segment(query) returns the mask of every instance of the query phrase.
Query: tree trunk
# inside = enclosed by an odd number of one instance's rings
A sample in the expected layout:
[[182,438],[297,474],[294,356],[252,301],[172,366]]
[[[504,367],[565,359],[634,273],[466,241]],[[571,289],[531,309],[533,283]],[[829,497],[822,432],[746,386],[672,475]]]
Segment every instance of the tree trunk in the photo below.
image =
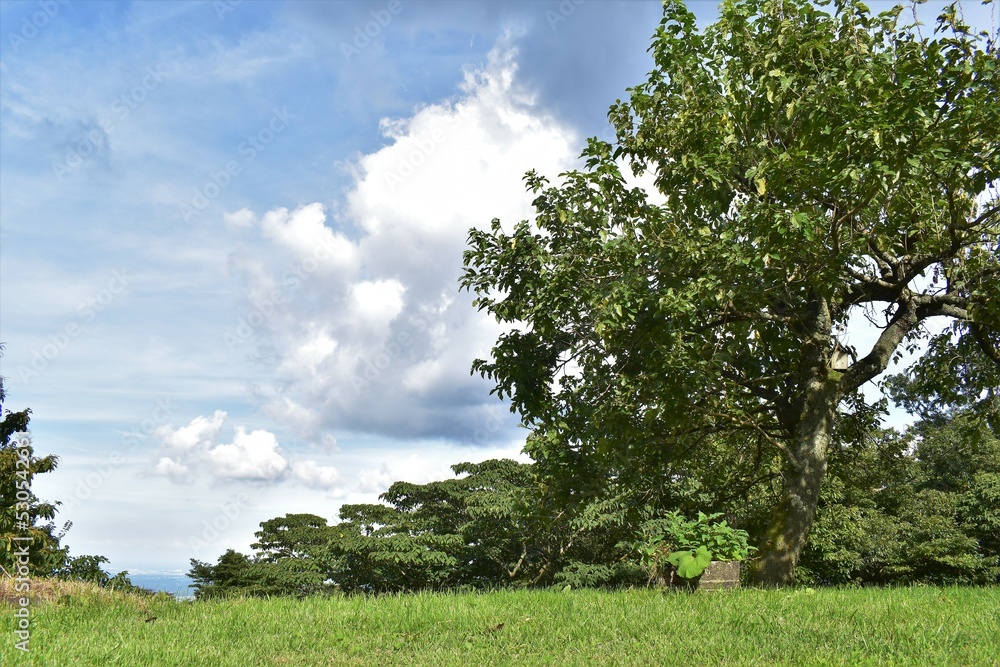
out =
[[806,355],[802,398],[783,474],[784,487],[782,500],[773,515],[759,559],[751,566],[750,579],[760,586],[784,586],[794,582],[796,566],[812,525],[827,467],[827,453],[841,392],[841,373],[830,369],[830,337],[829,319],[825,304],[820,304]]
[[791,451],[791,458],[783,474],[784,490],[782,501],[775,511],[760,558],[751,572],[751,577],[756,583],[766,586],[781,586],[793,583],[796,565],[811,528],[827,466],[827,453],[837,400],[837,385],[830,380],[823,389],[807,399],[811,404],[804,420],[800,423]]

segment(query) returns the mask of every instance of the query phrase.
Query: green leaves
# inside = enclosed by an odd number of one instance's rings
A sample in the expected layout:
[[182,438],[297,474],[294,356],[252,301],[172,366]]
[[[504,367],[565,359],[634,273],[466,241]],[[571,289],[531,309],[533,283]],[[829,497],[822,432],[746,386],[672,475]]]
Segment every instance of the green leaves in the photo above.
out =
[[18,572],[18,566],[25,564],[16,553],[26,545],[22,538],[29,537],[31,546],[27,563],[31,576],[52,576],[67,565],[68,547],[59,543],[71,523],[66,523],[61,531],[53,522],[59,503],[40,500],[31,488],[34,476],[55,470],[60,459],[54,455],[38,456],[30,440],[14,439],[14,434],[28,431],[31,410],[27,409],[17,412],[3,410],[4,391],[3,378],[0,378],[0,568],[9,573]]
[[675,566],[678,576],[687,579],[692,579],[700,576],[712,561],[712,556],[708,549],[703,545],[694,550],[686,550],[676,551],[672,553],[667,557],[667,561]]
[[725,520],[720,521],[721,513],[707,515],[698,511],[697,519],[688,520],[675,511],[658,518],[647,521],[641,526],[644,538],[632,547],[640,554],[641,564],[650,574],[650,581],[663,577],[664,565],[670,564],[681,578],[691,579],[699,576],[713,560],[743,560],[756,550],[747,543],[748,535],[745,531],[729,526]]
[[829,480],[809,545],[802,559],[805,581],[824,584],[856,583],[886,585],[922,582],[934,584],[996,584],[1000,575],[1000,525],[997,512],[1000,487],[1000,443],[990,429],[967,411],[918,423],[903,433],[878,429],[859,442],[844,443],[831,453]]
[[[796,443],[807,406],[833,416],[811,420],[816,442],[826,442],[842,402],[858,402],[859,387],[883,374],[892,356],[922,337],[921,321],[940,315],[968,324],[967,344],[980,346],[988,360],[1000,354],[1000,257],[1000,205],[995,188],[1000,169],[999,67],[994,43],[970,34],[951,10],[932,39],[898,23],[898,9],[874,16],[863,4],[847,0],[824,12],[807,0],[724,2],[719,22],[703,31],[681,2],[667,2],[651,49],[656,69],[608,113],[617,131],[614,145],[593,138],[582,154],[587,168],[563,174],[553,185],[529,173],[536,215],[505,232],[498,223],[470,234],[462,286],[476,293],[476,305],[510,327],[492,349],[491,359],[473,363],[529,428],[546,434],[536,453],[544,457],[598,457],[614,466],[696,442],[707,434],[756,434],[768,454],[785,456],[788,480],[801,471],[822,471],[823,449]],[[846,371],[830,371],[835,334],[854,314],[888,306],[887,332]],[[931,371],[927,391],[956,394],[957,377]],[[622,170],[653,176],[653,192],[628,186]],[[940,349],[952,355],[958,342],[947,339]]]

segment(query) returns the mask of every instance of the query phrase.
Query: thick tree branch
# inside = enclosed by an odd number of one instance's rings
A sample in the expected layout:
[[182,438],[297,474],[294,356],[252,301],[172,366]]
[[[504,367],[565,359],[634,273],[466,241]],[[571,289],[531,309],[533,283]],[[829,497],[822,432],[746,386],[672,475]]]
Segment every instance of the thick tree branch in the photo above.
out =
[[980,325],[974,322],[968,322],[969,329],[978,345],[984,354],[998,365],[1000,365],[1000,349],[994,342],[990,340],[986,330]]
[[977,218],[965,225],[959,226],[957,225],[953,227],[959,231],[969,231],[990,220],[989,218],[1000,217],[1000,203],[997,204],[989,208],[978,216]]
[[868,355],[851,366],[844,374],[841,385],[842,393],[851,393],[865,383],[881,374],[887,368],[893,353],[902,342],[910,331],[920,322],[913,304],[903,300],[889,324],[882,332],[879,338]]
[[851,366],[844,374],[841,387],[844,394],[854,391],[886,370],[893,354],[909,333],[915,329],[921,321],[933,316],[945,316],[967,321],[969,316],[965,298],[952,294],[923,295],[905,292],[896,303],[897,307],[896,312],[884,330],[868,355]]

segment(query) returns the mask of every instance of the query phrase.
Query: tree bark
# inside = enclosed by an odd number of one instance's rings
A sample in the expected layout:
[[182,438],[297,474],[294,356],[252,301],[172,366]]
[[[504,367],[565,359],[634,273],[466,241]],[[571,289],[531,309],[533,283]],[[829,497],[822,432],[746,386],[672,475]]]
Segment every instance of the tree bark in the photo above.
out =
[[827,467],[827,454],[836,407],[839,398],[838,383],[835,379],[818,380],[815,387],[810,387],[806,401],[807,407],[797,429],[789,460],[783,473],[784,487],[783,497],[773,515],[759,559],[751,570],[751,578],[761,586],[781,586],[793,583],[798,559],[805,544],[812,525]]
[[803,362],[803,392],[783,474],[784,487],[782,500],[774,512],[759,559],[750,566],[750,578],[756,584],[766,586],[784,586],[794,582],[796,566],[812,526],[823,480],[827,469],[827,453],[838,404],[841,397],[841,373],[830,369],[831,323],[827,304],[821,301],[816,307]]

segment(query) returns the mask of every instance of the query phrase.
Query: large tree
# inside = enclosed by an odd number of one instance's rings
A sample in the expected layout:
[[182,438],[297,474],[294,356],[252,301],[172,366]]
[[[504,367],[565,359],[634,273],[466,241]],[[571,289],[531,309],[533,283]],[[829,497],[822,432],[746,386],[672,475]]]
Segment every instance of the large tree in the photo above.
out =
[[[829,11],[807,0],[749,0],[722,3],[719,21],[702,32],[681,2],[667,2],[650,50],[656,63],[648,79],[610,109],[615,143],[590,139],[583,155],[586,168],[565,173],[557,186],[530,172],[527,187],[536,194],[534,219],[506,229],[495,219],[490,230],[471,230],[462,285],[477,294],[476,304],[510,327],[494,346],[491,358],[474,364],[534,432],[528,451],[543,460],[612,459],[620,466],[668,458],[704,437],[756,437],[783,458],[783,493],[774,510],[755,573],[763,584],[790,583],[815,515],[834,426],[872,423],[880,406],[867,405],[860,389],[883,374],[896,354],[918,348],[932,317],[951,318],[955,328],[935,342],[939,353],[972,349],[992,363],[1000,362],[1000,201],[997,196],[1000,141],[1000,73],[994,36],[973,34],[954,7],[945,9],[934,32],[901,22],[901,7],[874,17],[861,2],[841,2]],[[864,316],[879,329],[874,345],[859,351],[841,345],[848,323]],[[939,374],[944,384],[959,377]]]

